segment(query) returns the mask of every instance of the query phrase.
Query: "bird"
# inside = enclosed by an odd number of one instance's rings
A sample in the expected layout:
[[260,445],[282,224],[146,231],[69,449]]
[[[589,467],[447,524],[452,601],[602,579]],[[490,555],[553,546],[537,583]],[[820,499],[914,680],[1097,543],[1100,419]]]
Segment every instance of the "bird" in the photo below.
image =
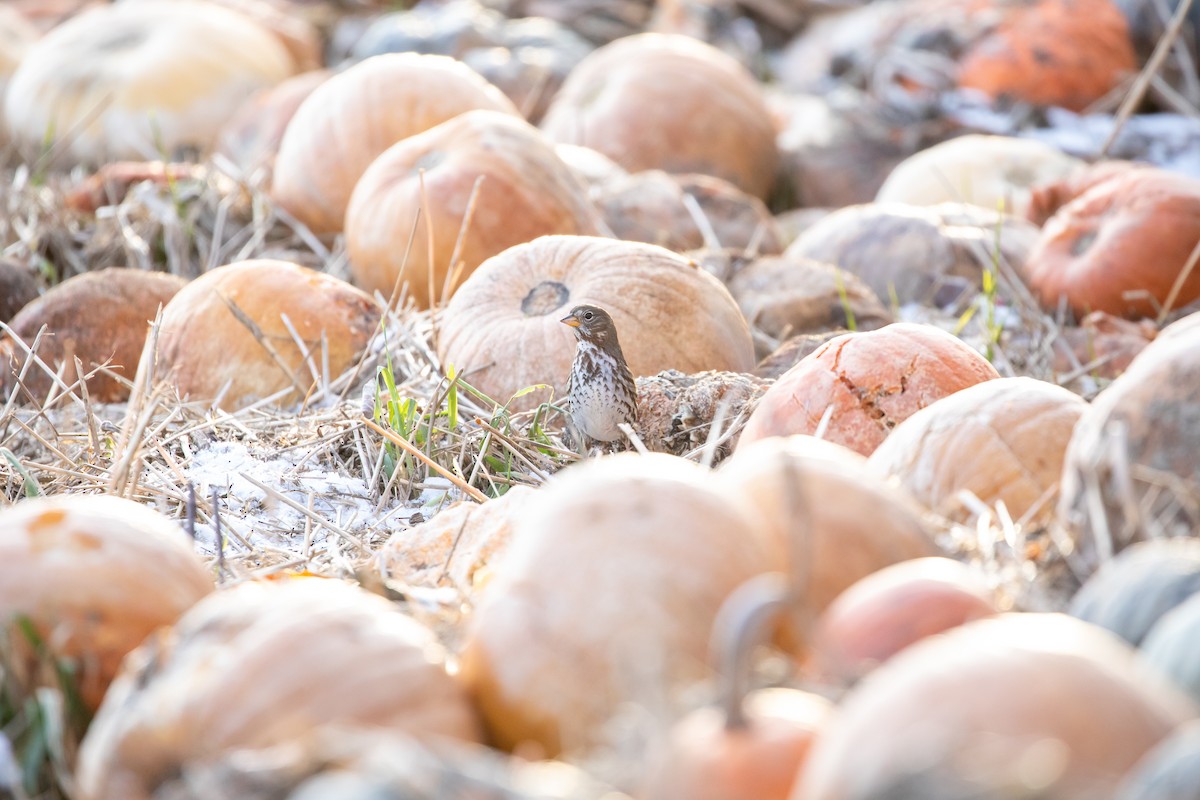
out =
[[620,440],[624,435],[619,426],[623,423],[634,424],[637,416],[637,391],[635,381],[623,355],[614,322],[606,311],[593,305],[577,305],[560,321],[574,329],[577,345],[573,363],[568,379],[567,398],[571,431],[581,452],[587,452],[593,442],[610,443]]

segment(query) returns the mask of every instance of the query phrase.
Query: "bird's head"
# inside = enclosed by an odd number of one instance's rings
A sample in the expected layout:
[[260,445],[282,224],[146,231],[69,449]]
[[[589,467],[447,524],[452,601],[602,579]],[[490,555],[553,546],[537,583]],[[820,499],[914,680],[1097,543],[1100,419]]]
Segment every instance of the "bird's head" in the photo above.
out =
[[579,305],[574,308],[561,322],[575,329],[576,338],[580,341],[586,341],[603,348],[607,343],[616,341],[616,330],[612,319],[607,312],[598,307],[589,305]]

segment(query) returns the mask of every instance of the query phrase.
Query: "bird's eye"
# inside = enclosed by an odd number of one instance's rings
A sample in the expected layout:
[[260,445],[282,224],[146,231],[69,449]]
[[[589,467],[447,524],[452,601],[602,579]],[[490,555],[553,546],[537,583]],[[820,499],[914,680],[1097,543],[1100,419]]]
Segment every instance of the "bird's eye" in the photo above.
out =
[[594,315],[593,312],[588,311],[584,315],[584,319],[589,321],[593,319]]

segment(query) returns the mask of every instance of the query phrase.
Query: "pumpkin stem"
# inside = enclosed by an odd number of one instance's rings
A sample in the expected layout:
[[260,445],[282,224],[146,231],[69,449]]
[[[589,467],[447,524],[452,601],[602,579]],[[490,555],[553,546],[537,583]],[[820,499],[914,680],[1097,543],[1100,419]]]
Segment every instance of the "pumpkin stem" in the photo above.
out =
[[720,699],[727,731],[744,729],[749,726],[742,703],[749,688],[751,654],[756,646],[762,642],[771,625],[787,607],[790,595],[787,578],[779,573],[764,573],[745,582],[732,592],[722,605],[715,620],[711,648],[712,660],[721,676]]

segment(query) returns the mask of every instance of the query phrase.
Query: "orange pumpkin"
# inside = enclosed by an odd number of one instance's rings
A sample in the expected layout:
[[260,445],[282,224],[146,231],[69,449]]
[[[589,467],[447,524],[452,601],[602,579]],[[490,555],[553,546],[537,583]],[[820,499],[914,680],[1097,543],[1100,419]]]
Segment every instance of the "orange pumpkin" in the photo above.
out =
[[777,160],[774,129],[757,83],[749,72],[730,57],[708,45],[685,36],[648,33],[626,37],[594,51],[575,67],[554,99],[541,125],[554,141],[588,146],[605,154],[630,171],[660,169],[670,172],[707,174],[728,180],[747,193],[763,198],[773,185]]
[[868,468],[882,477],[897,480],[913,497],[942,516],[966,522],[977,517],[977,510],[958,496],[964,490],[989,507],[1002,502],[1015,520],[1029,516],[1041,522],[1053,515],[1056,490],[1071,432],[1088,405],[1077,395],[1054,384],[1022,376],[986,381],[957,391],[920,410],[899,424],[871,455]]
[[1200,236],[1200,180],[1153,168],[1122,169],[1095,184],[1063,206],[1045,223],[1040,237],[1024,265],[1026,279],[1045,307],[1055,309],[1062,300],[1080,317],[1094,310],[1123,316],[1154,316],[1166,304],[1175,309],[1200,299],[1200,268],[1183,277],[1182,273]]
[[813,740],[834,713],[832,703],[817,694],[780,687],[749,691],[748,683],[754,649],[769,637],[765,634],[785,609],[788,589],[782,575],[771,573],[750,580],[731,595],[718,616],[713,635],[713,661],[720,675],[721,707],[702,707],[674,724],[663,753],[653,757],[645,787],[637,793],[640,800],[665,800],[682,797],[691,800],[786,800],[801,771]]
[[[235,263],[206,273],[183,288],[163,310],[154,377],[170,381],[180,394],[193,400],[217,401],[225,409],[236,409],[270,396],[282,395],[284,403],[300,400],[322,379],[321,371],[328,367],[330,381],[352,366],[375,332],[381,313],[373,299],[336,277],[287,262],[262,259]],[[299,345],[289,329],[289,323],[301,341]]]
[[52,657],[70,662],[76,669],[77,688],[85,704],[93,711],[99,706],[125,655],[161,626],[170,625],[190,607],[214,589],[212,575],[194,551],[190,540],[178,525],[149,508],[121,497],[86,495],[65,495],[25,500],[0,512],[0,636],[6,636],[17,654],[30,652],[30,662],[14,661],[17,672],[3,679],[15,688],[35,675],[36,662],[16,624],[21,617],[30,621]]
[[209,3],[179,0],[161,3],[121,3],[99,6],[67,20],[35,43],[26,54],[8,86],[5,101],[5,118],[12,134],[25,151],[36,156],[52,141],[58,141],[76,161],[160,158],[184,146],[209,150],[221,126],[249,92],[277,84],[297,70],[291,55],[275,36],[244,15]]
[[319,86],[300,104],[283,134],[276,160],[271,193],[272,199],[319,235],[342,231],[346,208],[357,181],[375,158],[397,142],[474,109],[489,109],[518,116],[517,110],[505,96],[468,67],[448,57],[409,53],[376,55],[345,70]]
[[973,349],[949,333],[929,325],[895,323],[875,331],[846,334],[827,342],[786,373],[765,393],[747,423],[739,443],[739,449],[766,437],[823,431],[825,438],[868,456],[898,424],[938,399],[975,384],[999,377],[995,369]]
[[[585,303],[601,306],[613,317],[625,357],[634,375],[652,375],[669,368],[693,374],[707,370],[746,372],[753,368],[754,358],[750,332],[732,297],[720,282],[679,255],[652,245],[594,237],[552,236],[514,247],[488,260],[470,276],[445,308],[437,344],[441,361],[470,376],[471,384],[502,404],[521,390],[543,383],[553,387],[556,398],[563,397],[576,346],[571,330],[559,322],[576,304]],[[510,408],[530,408],[548,399],[544,391],[517,398]]]
[[[68,387],[81,378],[76,372],[75,359],[80,359],[86,376],[100,365],[107,365],[104,371],[95,372],[87,380],[87,390],[92,401],[108,403],[126,400],[146,341],[149,323],[187,282],[178,276],[133,269],[110,268],[69,278],[23,308],[11,322],[14,333],[30,345],[44,325],[48,331],[38,346],[37,356],[52,369],[62,368],[62,379]],[[39,403],[57,383],[39,366],[30,365],[23,383]],[[12,349],[14,370],[19,370],[25,359],[25,350],[18,347]]]
[[573,172],[558,158],[552,146],[536,128],[509,114],[481,110],[466,113],[392,146],[368,167],[354,188],[345,216],[345,236],[354,283],[389,298],[398,282],[410,286],[409,294],[420,307],[430,307],[450,297],[459,284],[485,260],[508,248],[548,234],[599,234],[599,217]]
[[262,90],[248,97],[238,109],[222,127],[218,134],[217,152],[226,158],[248,178],[257,170],[264,169],[270,172],[287,126],[301,104],[314,90],[333,74],[327,70],[313,70],[292,77],[271,88]]
[[980,573],[959,562],[944,557],[928,557],[901,561],[862,578],[839,595],[822,613],[817,623],[812,651],[812,667],[825,679],[847,684],[853,683],[907,647],[927,637],[999,612],[997,600]]
[[1027,796],[1032,793],[1072,800],[1109,797],[1123,775],[1141,756],[1197,711],[1189,699],[1139,661],[1133,650],[1106,632],[1063,614],[1016,613],[978,620],[916,643],[887,662],[843,699],[839,713],[815,743],[794,800],[842,800],[869,797],[998,797]]

